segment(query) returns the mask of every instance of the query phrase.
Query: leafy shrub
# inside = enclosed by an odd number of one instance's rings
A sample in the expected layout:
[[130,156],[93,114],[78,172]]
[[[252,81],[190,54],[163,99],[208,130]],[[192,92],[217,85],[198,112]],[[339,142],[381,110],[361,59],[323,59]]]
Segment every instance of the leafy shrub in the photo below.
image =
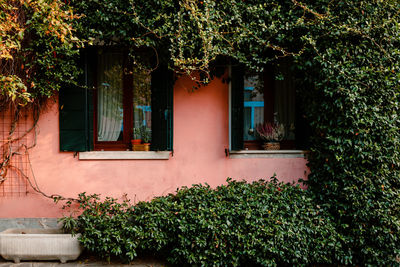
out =
[[190,188],[183,187],[174,194],[156,198],[149,202],[141,202],[132,207],[126,201],[121,204],[110,198],[100,201],[97,195],[91,196],[80,194],[82,214],[76,218],[64,218],[64,226],[82,233],[80,240],[87,249],[99,255],[108,256],[118,256],[125,260],[131,260],[140,253],[151,253],[166,257],[170,263],[180,265],[201,265],[234,266],[251,264],[264,266],[279,265],[300,265],[314,263],[328,263],[333,262],[340,248],[332,220],[322,207],[315,205],[308,192],[294,185],[280,183],[273,177],[270,182],[261,181],[250,183],[228,180],[228,184],[213,189],[208,186],[196,185]]
[[[131,224],[129,219],[131,215],[132,208],[126,200],[119,204],[116,199],[107,197],[104,201],[101,201],[99,195],[95,194],[87,196],[85,193],[79,194],[79,208],[84,212],[76,218],[72,217],[65,217],[61,219],[64,229],[73,233],[78,232],[82,233],[82,237],[79,240],[85,248],[94,253],[109,260],[111,256],[117,256],[123,259],[133,259],[136,255],[137,242],[132,242],[132,237],[136,239],[140,233],[136,233],[136,227]],[[70,200],[66,206],[70,207],[72,203]]]

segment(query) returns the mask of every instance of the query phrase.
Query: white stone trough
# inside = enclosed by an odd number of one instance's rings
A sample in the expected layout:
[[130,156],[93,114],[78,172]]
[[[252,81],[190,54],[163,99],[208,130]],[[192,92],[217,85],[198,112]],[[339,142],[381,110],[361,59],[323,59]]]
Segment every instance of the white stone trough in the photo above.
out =
[[12,229],[8,229],[0,233],[0,253],[3,258],[7,260],[12,260],[16,263],[18,263],[22,260],[59,260],[63,263],[69,260],[73,260],[77,259],[82,251],[82,249],[77,238],[81,235],[79,234],[73,236],[70,234],[65,234],[59,229],[18,229],[14,228]]

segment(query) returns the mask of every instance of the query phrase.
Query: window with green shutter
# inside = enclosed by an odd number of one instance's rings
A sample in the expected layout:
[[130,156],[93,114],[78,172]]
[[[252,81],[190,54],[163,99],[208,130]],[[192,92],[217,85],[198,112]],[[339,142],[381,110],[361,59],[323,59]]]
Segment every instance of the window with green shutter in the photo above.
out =
[[[127,53],[123,49],[109,48],[88,49],[83,53],[81,62],[84,69],[84,74],[80,80],[81,86],[63,88],[59,93],[60,111],[60,151],[69,151],[114,150],[144,150],[144,142],[150,143],[151,151],[172,151],[172,127],[173,73],[166,67],[160,66],[150,74],[134,66],[128,59]],[[142,140],[142,144],[131,145],[131,140],[138,138]]]

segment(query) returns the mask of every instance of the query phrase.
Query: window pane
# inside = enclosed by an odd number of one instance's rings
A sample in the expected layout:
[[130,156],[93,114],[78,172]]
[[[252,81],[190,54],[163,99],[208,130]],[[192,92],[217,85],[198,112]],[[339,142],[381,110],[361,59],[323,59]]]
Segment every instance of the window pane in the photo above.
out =
[[[244,141],[258,140],[255,130],[257,125],[273,118],[273,121],[284,125],[285,131],[284,140],[295,140],[295,85],[290,73],[290,65],[288,61],[282,60],[273,72],[267,72],[263,75],[271,75],[271,79],[265,79],[266,76],[264,76],[264,81],[259,79],[259,77],[251,74],[246,75],[244,79],[244,130],[243,135]],[[274,99],[272,102],[263,98],[268,96]],[[268,103],[274,107],[269,110],[265,103]],[[276,76],[280,76],[280,79],[276,79]],[[264,82],[268,82],[268,84],[264,86]]]
[[150,131],[151,127],[151,75],[145,70],[135,67],[133,71],[133,97],[134,119],[134,124],[133,124],[135,128],[139,128],[145,125]]
[[98,141],[117,141],[122,140],[123,136],[123,80],[122,82],[123,74],[123,70],[122,66],[123,58],[122,53],[112,52],[98,52],[97,77],[98,90],[97,94],[98,96],[97,103],[97,125]]
[[256,125],[264,122],[264,95],[262,91],[264,87],[259,85],[258,78],[257,76],[250,76],[244,78],[244,141],[256,140],[255,129]]
[[276,120],[280,123],[284,125],[285,129],[285,135],[284,140],[295,140],[295,133],[294,129],[295,125],[295,87],[293,79],[291,77],[288,61],[282,61],[279,66],[278,70],[282,76],[282,79],[276,80],[274,84],[275,87],[274,108]]

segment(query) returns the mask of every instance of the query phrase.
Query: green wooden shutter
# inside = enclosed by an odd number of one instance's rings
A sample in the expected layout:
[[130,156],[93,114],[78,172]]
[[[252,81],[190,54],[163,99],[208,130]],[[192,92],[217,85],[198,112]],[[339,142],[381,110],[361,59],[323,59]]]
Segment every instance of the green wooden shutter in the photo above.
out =
[[159,66],[156,70],[152,72],[151,83],[152,96],[151,97],[152,119],[152,133],[151,150],[156,151],[173,151],[173,88],[174,82],[173,71],[169,70],[167,66]]
[[86,95],[87,93],[86,100],[86,108],[87,112],[86,117],[87,123],[86,130],[88,134],[87,139],[86,146],[89,151],[93,150],[94,144],[94,139],[93,141],[94,133],[94,114],[95,114],[93,101],[94,97],[94,90],[95,70],[97,67],[97,49],[92,47],[85,50],[85,85],[87,86]]
[[231,67],[231,150],[241,150],[244,148],[243,137],[243,132],[244,110],[244,71],[243,66],[237,65]]
[[[60,151],[87,151],[91,149],[91,145],[89,133],[89,127],[92,116],[89,116],[88,111],[88,106],[89,98],[87,90],[84,86],[74,86],[70,85],[68,86],[64,86],[60,89],[59,96],[59,115],[60,137]],[[79,79],[79,84],[86,85],[88,80],[87,65],[87,53],[82,53],[80,62],[78,62],[84,66],[84,74]]]

